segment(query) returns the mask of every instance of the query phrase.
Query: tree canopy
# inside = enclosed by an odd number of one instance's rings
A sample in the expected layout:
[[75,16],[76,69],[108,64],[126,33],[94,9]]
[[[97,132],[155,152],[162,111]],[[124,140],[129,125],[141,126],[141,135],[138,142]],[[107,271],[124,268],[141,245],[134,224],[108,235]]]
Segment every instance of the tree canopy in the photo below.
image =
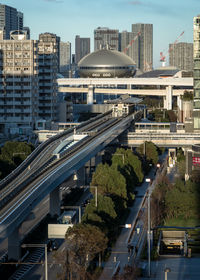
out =
[[137,153],[143,156],[145,156],[146,160],[155,165],[158,161],[158,149],[156,145],[154,143],[150,142],[146,141],[148,142],[146,142],[142,144],[136,149]]
[[1,178],[3,178],[6,176],[14,169],[33,151],[34,147],[30,144],[28,144],[25,142],[7,141],[3,147],[1,149],[0,158],[0,162]]
[[99,164],[96,169],[95,173],[93,175],[91,185],[98,186],[98,193],[99,193],[103,195],[111,195],[120,197],[124,199],[127,199],[126,183],[126,181],[123,175],[115,168],[111,167],[107,164]]

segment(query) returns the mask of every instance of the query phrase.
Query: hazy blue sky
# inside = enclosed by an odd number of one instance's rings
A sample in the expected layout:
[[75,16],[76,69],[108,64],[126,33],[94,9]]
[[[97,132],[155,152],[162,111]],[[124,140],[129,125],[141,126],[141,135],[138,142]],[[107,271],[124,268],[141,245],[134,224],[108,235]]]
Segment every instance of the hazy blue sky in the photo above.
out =
[[169,43],[173,43],[183,30],[185,32],[180,41],[189,42],[193,42],[193,17],[200,14],[200,0],[138,0],[134,1],[128,0],[6,0],[0,4],[5,4],[16,8],[20,11],[24,13],[24,25],[31,27],[31,39],[38,39],[39,33],[48,32],[52,32],[60,36],[62,41],[70,41],[72,44],[72,50],[74,53],[74,47],[75,35],[79,35],[82,37],[91,37],[91,49],[93,52],[93,30],[99,26],[119,29],[119,31],[127,30],[131,32],[131,24],[136,23],[153,23],[154,51],[154,67],[160,66],[159,57],[160,51],[167,52]]

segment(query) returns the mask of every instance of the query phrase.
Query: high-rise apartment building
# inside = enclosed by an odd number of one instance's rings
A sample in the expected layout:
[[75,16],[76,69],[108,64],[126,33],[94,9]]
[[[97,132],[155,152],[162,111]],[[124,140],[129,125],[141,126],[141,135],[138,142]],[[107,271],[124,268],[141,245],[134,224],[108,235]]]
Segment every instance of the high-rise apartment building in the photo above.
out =
[[57,118],[57,75],[59,68],[59,38],[54,34],[49,33],[39,34],[39,40],[31,40],[27,38],[27,31],[12,31],[9,40],[3,39],[3,32],[0,32],[0,89],[0,131],[6,134],[20,133],[20,131],[27,134],[33,130],[38,119],[42,119],[48,121],[55,121]]
[[56,109],[57,104],[56,100],[57,94],[57,73],[59,72],[60,62],[59,64],[60,58],[60,38],[54,34],[50,33],[44,33],[39,35],[38,49],[39,73],[39,118],[44,119],[50,121],[55,121],[57,118],[57,107]]
[[119,49],[127,55],[131,57],[136,64],[136,68],[139,68],[139,54],[138,56],[139,48],[139,40],[137,35],[135,36],[136,35],[132,32],[122,31],[120,35],[120,41],[121,49]]
[[60,42],[60,73],[64,75],[64,76],[68,76],[68,73],[71,67],[71,43],[69,42]]
[[179,69],[181,70],[192,71],[193,69],[193,43],[180,42],[180,43],[173,44],[169,44],[169,64],[170,66],[174,66]]
[[108,46],[111,49],[115,50],[119,50],[120,49],[119,36],[119,30],[115,29],[110,29],[106,27],[98,27],[98,28],[94,30],[94,51],[96,51],[102,48],[104,48]]
[[23,13],[16,11],[18,10],[14,8],[6,5],[0,4],[0,28],[1,30],[5,29],[5,38],[3,39],[10,39],[10,32],[13,31],[18,30],[22,30],[23,28]]
[[193,110],[194,126],[194,130],[200,130],[200,35],[199,37],[200,31],[200,15],[197,16],[193,18],[193,49],[194,69],[194,87],[193,85],[194,91],[194,99]]
[[12,133],[12,134],[21,132],[28,134],[34,127],[35,122],[38,116],[38,72],[37,55],[34,54],[37,52],[37,41],[31,40],[27,40],[26,33],[22,31],[12,32],[9,40],[4,40],[2,35],[0,39],[0,52],[1,56],[0,60],[1,64],[0,89],[0,130],[7,134]]
[[90,53],[90,38],[81,38],[78,34],[75,38],[75,62],[78,63],[81,59],[82,58],[86,55]]
[[140,36],[138,36],[139,43],[139,47],[137,55],[135,58],[137,67],[142,71],[144,72],[152,70],[153,60],[153,24],[150,24],[138,23],[136,24],[132,24],[132,32],[136,37],[139,32],[140,32]]

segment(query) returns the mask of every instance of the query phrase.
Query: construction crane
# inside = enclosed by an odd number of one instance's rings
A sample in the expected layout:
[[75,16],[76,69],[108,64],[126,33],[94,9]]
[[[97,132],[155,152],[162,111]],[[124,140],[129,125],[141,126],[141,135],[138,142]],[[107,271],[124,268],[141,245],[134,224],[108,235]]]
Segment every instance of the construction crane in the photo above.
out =
[[[170,53],[173,48],[171,48],[173,47],[169,48],[167,53],[165,56],[162,51],[161,53],[160,51],[160,62],[162,62],[162,66],[164,67],[166,62],[166,56]],[[172,45],[176,45],[178,42],[180,38],[181,38],[184,33],[184,30],[177,38]]]
[[131,46],[138,37],[139,36],[141,35],[141,32],[138,32],[136,35],[130,42],[127,46],[128,47],[124,48],[123,52],[126,53]]

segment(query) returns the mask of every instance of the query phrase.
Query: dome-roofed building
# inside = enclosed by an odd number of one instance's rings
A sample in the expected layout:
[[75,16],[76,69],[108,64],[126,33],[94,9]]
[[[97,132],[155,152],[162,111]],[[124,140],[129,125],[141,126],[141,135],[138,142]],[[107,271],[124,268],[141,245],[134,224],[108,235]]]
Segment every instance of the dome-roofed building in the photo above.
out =
[[130,57],[123,53],[115,50],[105,49],[101,49],[99,50],[89,54],[82,58],[78,64],[78,70],[80,77],[84,77],[85,78],[89,77],[98,78],[111,78],[120,77],[118,78],[125,77],[133,77],[135,74],[136,70],[136,66],[134,62]]

